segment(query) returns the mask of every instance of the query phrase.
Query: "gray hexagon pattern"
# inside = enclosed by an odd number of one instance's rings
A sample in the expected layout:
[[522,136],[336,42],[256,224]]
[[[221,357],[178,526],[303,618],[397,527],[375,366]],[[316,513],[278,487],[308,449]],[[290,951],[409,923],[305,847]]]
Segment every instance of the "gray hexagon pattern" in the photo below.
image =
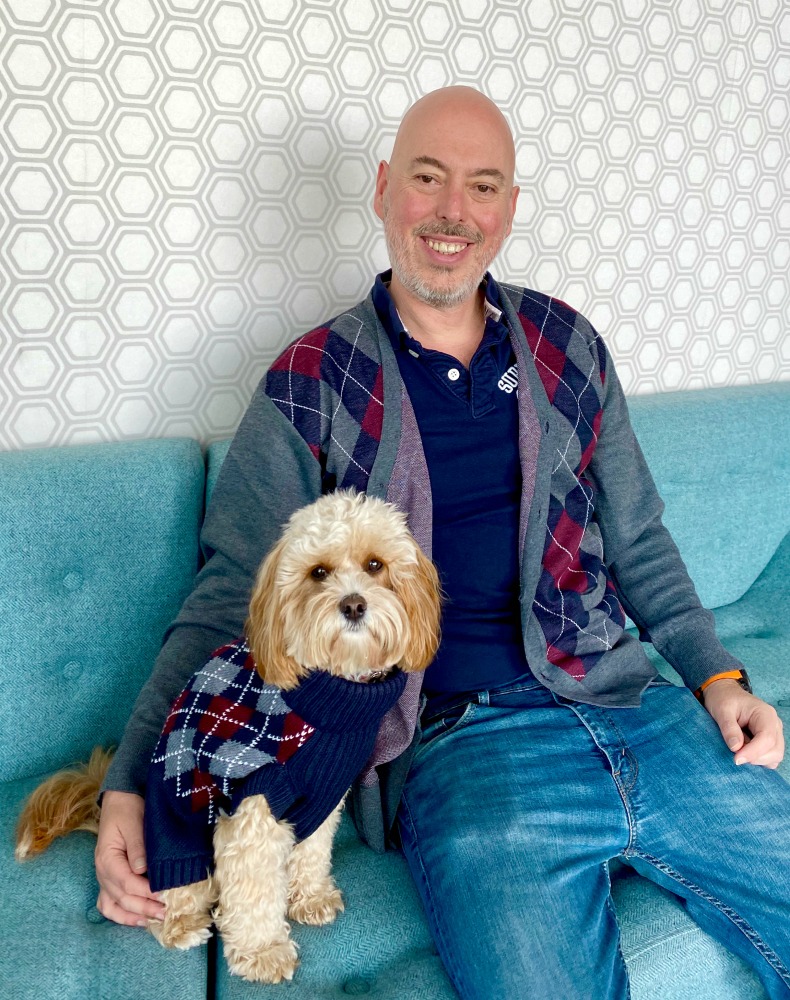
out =
[[784,0],[194,0],[4,0],[0,8],[0,449],[182,433],[207,441],[231,433],[266,366],[290,339],[363,296],[387,257],[371,199],[377,161],[388,156],[400,115],[420,94],[455,81],[476,85],[501,104],[517,136],[517,171],[522,190],[514,231],[494,269],[498,276],[555,294],[587,313],[611,346],[628,393],[787,379],[790,372],[790,4]]

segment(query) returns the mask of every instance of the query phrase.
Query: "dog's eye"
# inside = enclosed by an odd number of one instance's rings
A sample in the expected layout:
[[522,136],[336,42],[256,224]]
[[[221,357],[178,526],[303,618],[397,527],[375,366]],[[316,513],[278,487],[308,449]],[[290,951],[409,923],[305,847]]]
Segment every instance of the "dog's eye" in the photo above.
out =
[[380,560],[373,558],[369,559],[366,567],[367,571],[373,574],[380,572],[383,568],[383,564]]
[[313,568],[310,574],[311,578],[317,581],[322,581],[326,579],[329,574],[329,572],[326,567],[320,565]]

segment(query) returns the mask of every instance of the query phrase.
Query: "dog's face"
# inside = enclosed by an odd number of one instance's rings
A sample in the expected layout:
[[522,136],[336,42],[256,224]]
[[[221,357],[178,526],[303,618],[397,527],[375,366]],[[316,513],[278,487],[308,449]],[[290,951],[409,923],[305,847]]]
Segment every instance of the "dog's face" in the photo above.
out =
[[392,505],[364,494],[338,491],[294,513],[280,539],[264,561],[254,587],[246,630],[253,657],[265,681],[287,689],[295,686],[308,670],[318,668],[354,680],[368,680],[396,665],[407,672],[425,669],[434,657],[438,643],[440,604],[438,575],[433,565],[420,551],[406,525],[405,517]]

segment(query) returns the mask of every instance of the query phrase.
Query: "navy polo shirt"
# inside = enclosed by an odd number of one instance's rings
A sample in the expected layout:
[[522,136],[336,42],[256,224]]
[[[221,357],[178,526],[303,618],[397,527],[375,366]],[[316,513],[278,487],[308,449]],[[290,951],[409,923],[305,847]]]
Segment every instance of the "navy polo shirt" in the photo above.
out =
[[391,271],[377,276],[372,295],[377,313],[392,342],[399,368],[417,419],[430,478],[433,506],[432,553],[444,591],[441,643],[435,660],[426,672],[423,689],[429,700],[427,715],[435,714],[464,694],[507,685],[528,675],[520,619],[519,594],[519,515],[522,482],[518,448],[517,368],[507,328],[501,320],[499,290],[490,275],[485,275],[485,331],[468,369],[448,353],[423,348],[405,329],[388,290]]

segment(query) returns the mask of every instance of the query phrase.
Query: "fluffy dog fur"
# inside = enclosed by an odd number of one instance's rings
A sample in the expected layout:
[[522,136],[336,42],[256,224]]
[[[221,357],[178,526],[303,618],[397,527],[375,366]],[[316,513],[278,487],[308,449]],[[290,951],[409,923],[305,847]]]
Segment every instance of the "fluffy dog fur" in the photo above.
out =
[[[312,669],[321,669],[358,682],[373,681],[396,665],[407,672],[425,670],[437,651],[440,606],[436,568],[422,554],[407,529],[405,517],[390,504],[365,495],[339,491],[296,512],[261,567],[252,594],[246,632],[256,666],[264,681],[288,691]],[[210,937],[212,920],[221,934],[230,971],[252,981],[275,982],[292,978],[297,962],[296,948],[290,937],[288,919],[315,925],[329,924],[344,907],[331,875],[331,848],[343,801],[311,836],[297,844],[290,824],[275,819],[262,795],[246,798],[232,816],[221,816],[214,830],[215,874],[200,883],[164,891],[166,915],[162,922],[150,921],[149,928],[164,946],[186,949],[204,942]],[[99,815],[96,799],[111,756],[97,747],[87,766],[55,775],[36,790],[26,804],[17,828],[17,860],[40,853],[57,837],[79,828],[97,832]]]

